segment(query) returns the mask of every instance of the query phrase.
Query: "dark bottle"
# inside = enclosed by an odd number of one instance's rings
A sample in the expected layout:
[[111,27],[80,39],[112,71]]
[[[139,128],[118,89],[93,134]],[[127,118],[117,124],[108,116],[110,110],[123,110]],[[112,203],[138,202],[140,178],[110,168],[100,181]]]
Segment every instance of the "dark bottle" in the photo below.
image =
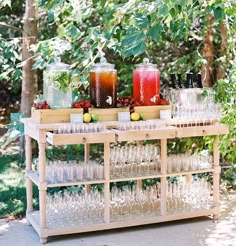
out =
[[171,82],[171,87],[175,89],[178,89],[179,87],[177,83],[175,74],[170,74]]
[[187,88],[193,88],[193,73],[189,72],[188,74],[187,72],[187,81],[186,82]]
[[185,88],[184,84],[182,82],[182,75],[181,74],[177,74],[178,87],[181,88]]
[[202,79],[201,75],[199,72],[197,75],[197,82],[198,88],[203,88]]

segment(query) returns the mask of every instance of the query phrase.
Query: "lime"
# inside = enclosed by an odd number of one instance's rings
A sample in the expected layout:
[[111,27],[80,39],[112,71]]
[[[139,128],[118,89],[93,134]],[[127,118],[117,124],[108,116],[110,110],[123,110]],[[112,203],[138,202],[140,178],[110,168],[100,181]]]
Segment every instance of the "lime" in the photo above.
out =
[[132,112],[134,113],[131,113],[131,120],[134,121],[138,121],[140,118],[140,114],[136,112]]
[[93,115],[92,113],[91,118],[93,122],[98,122],[99,118],[98,115],[94,114]]
[[142,114],[140,112],[139,116],[140,114],[140,120],[143,120],[144,118]]
[[91,115],[89,113],[85,113],[83,116],[83,122],[85,123],[89,123],[91,120]]

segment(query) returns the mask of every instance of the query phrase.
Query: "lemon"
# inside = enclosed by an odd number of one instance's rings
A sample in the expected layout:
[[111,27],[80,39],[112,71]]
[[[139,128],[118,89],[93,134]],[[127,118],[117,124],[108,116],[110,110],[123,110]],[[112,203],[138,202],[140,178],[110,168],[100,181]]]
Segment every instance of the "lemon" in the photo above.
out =
[[94,114],[93,115],[92,113],[91,118],[93,122],[98,122],[99,118],[98,115]]
[[89,113],[85,113],[83,116],[83,119],[84,123],[89,123],[91,120],[92,119],[90,114]]
[[140,118],[140,114],[136,112],[133,112],[131,115],[131,120],[134,121],[138,121]]

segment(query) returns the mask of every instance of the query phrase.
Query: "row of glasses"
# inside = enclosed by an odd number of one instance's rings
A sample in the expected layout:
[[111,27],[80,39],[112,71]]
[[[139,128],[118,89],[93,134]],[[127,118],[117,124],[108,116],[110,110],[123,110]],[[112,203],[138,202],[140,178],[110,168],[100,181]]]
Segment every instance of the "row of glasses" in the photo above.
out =
[[160,173],[161,164],[160,159],[160,147],[152,144],[145,145],[125,145],[120,147],[114,146],[116,147],[111,148],[110,155],[110,163],[111,167],[110,170],[110,174],[111,178],[135,177],[139,176],[148,175],[152,174],[152,175]]
[[167,161],[167,173],[178,173],[184,171],[184,172],[191,171],[195,171],[212,168],[213,164],[213,157],[209,153],[205,153],[204,152],[200,153],[196,153],[192,154],[192,155],[188,153],[180,154],[173,154],[168,156]]
[[119,122],[117,126],[117,129],[121,131],[126,131],[143,130],[155,130],[165,128],[171,126],[166,126],[166,125],[163,121],[157,120],[148,120],[144,121],[137,121],[123,122]]
[[221,105],[215,102],[215,92],[210,88],[206,88],[202,89],[198,88],[194,88],[192,89],[170,89],[167,94],[172,105],[173,115],[173,119],[177,122],[179,126],[190,126],[207,125],[211,125],[216,123],[220,119],[221,115]]
[[194,209],[194,210],[199,209],[209,209],[212,203],[212,195],[211,197],[212,189],[212,185],[204,178],[193,178],[192,182],[187,183],[185,178],[182,181],[170,183],[168,184],[167,199],[167,210],[170,212],[175,212]]
[[138,189],[134,186],[123,186],[120,188],[114,186],[111,191],[110,196],[110,210],[111,220],[114,221],[123,220],[129,218],[134,218],[146,216],[150,216],[160,214],[160,183],[155,184],[157,185],[150,186],[146,189]]
[[48,227],[57,225],[57,227],[68,225],[72,226],[89,224],[104,223],[104,196],[103,192],[99,192],[98,190],[92,190],[89,192],[80,191],[82,192],[74,191],[69,191],[65,190],[63,193],[59,192],[52,195],[47,194],[47,205],[46,212]]
[[100,180],[104,178],[104,166],[94,161],[82,162],[78,163],[75,161],[69,161],[69,164],[65,161],[58,160],[56,161],[48,161],[46,167],[46,179],[48,183],[59,183],[70,182],[81,181]]
[[64,123],[66,124],[61,124],[59,125],[57,130],[54,131],[54,133],[59,134],[63,134],[80,133],[94,133],[103,132],[106,130],[106,126],[104,124],[100,123]]
[[185,105],[180,105],[178,104],[174,105],[173,116],[173,121],[178,125],[181,127],[190,126],[188,127],[195,126],[199,126],[212,125],[219,121],[219,120],[221,116],[221,106],[218,104],[211,103],[207,104],[203,103],[199,103],[187,108],[186,107]]

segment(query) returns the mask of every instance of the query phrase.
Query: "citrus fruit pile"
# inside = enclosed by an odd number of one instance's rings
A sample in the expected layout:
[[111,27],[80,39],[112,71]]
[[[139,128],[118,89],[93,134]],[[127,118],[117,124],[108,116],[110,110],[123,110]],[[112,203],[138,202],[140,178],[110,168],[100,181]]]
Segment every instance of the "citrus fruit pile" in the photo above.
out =
[[98,115],[94,114],[87,113],[83,114],[83,122],[85,123],[89,123],[93,122],[94,123],[98,122],[99,118],[98,119]]
[[130,115],[131,121],[136,121],[143,120],[143,115],[140,113],[136,112],[132,112]]

